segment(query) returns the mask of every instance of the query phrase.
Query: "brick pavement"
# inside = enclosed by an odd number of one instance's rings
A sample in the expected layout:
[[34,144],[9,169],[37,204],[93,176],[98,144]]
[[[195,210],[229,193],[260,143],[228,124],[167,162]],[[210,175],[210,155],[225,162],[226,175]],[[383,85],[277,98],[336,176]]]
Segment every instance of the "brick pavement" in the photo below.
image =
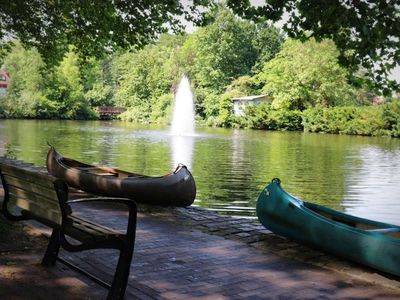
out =
[[[223,217],[211,212],[197,208],[168,208],[148,207],[141,205],[138,221],[137,236],[131,273],[125,299],[376,299],[400,299],[400,278],[391,278],[354,264],[339,260],[272,234],[261,226],[246,219]],[[37,294],[26,295],[23,289],[15,289],[12,299],[50,299],[39,291],[42,282],[53,282],[56,286],[46,285],[48,294],[57,299],[103,299],[107,293],[104,289],[62,266],[44,270],[37,264],[42,253],[26,255],[10,252],[2,256],[14,257],[15,261],[30,262],[28,266],[20,266],[21,272],[33,272],[38,279],[31,282],[17,279],[16,284],[38,286]],[[112,276],[117,257],[115,252],[108,250],[95,250],[71,254],[62,250],[60,254],[64,257],[107,280]],[[114,228],[124,228],[126,213],[119,206],[93,205],[81,205],[79,212],[87,217]],[[37,231],[44,231],[39,227],[35,227]],[[34,264],[31,259],[38,259]],[[16,283],[11,280],[7,284]]]
[[[246,240],[228,238],[198,229],[215,218],[207,211],[195,208],[183,209],[141,207],[138,222],[137,237],[132,268],[125,299],[338,299],[400,299],[399,281],[387,278],[386,286],[369,280],[362,280],[344,273],[337,272],[302,261],[295,260],[280,256],[270,250],[268,238],[257,242],[257,247],[250,246]],[[101,276],[105,280],[110,280],[116,261],[116,253],[111,250],[96,250],[70,254],[61,250],[61,256],[66,257],[74,263]],[[86,206],[81,204],[80,213],[105,225],[120,229],[124,227],[126,214],[122,207],[101,205]],[[92,299],[102,299],[107,292],[99,286],[85,287]],[[207,221],[198,221],[197,225],[181,222],[188,217],[187,213],[198,219],[203,214]],[[235,224],[251,227],[248,220],[226,218]],[[65,299],[76,299],[76,295],[72,297],[65,295]],[[286,241],[286,247],[291,246],[291,242]],[[220,222],[223,228],[226,222]],[[369,269],[370,275],[375,273]],[[266,247],[260,247],[263,242]],[[273,240],[280,240],[275,236]],[[61,272],[58,276],[64,276]],[[82,281],[87,285],[88,281]],[[56,273],[55,269],[50,271]],[[213,225],[212,230],[217,226]]]

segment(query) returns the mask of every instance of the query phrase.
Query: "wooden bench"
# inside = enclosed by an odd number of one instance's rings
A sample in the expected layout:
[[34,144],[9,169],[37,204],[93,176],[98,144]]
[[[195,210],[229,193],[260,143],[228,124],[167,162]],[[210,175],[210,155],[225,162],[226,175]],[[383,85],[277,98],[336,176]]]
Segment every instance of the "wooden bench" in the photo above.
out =
[[[33,170],[26,169],[2,162],[0,166],[0,172],[5,194],[2,209],[6,218],[14,221],[33,219],[52,228],[52,232],[48,246],[42,261],[43,266],[52,266],[58,260],[83,273],[103,286],[109,288],[107,299],[122,299],[126,289],[134,247],[136,229],[137,209],[135,201],[123,198],[87,198],[68,201],[68,187],[65,182],[50,175]],[[91,249],[119,249],[119,258],[111,285],[91,274],[58,257],[60,245],[66,250],[73,252]],[[128,223],[126,232],[122,233],[74,215],[70,203],[82,203],[84,202],[108,202],[125,204],[129,209]],[[76,241],[71,242],[71,238]]]

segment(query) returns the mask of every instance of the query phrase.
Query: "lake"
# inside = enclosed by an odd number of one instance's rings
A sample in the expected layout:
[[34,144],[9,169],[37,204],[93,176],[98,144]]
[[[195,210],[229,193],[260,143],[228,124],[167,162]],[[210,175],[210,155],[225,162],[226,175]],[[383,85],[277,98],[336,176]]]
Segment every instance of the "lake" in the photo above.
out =
[[139,125],[116,121],[53,121],[31,120],[0,120],[0,155],[7,153],[16,158],[44,167],[48,149],[47,142],[52,143],[61,154],[84,162],[112,166],[131,171],[148,175],[164,175],[172,171],[178,163],[184,163],[189,167],[196,181],[197,195],[194,205],[217,211],[222,214],[255,218],[255,204],[259,193],[272,178],[277,177],[281,179],[283,188],[291,194],[303,200],[318,203],[354,215],[400,225],[400,139],[316,134],[297,132],[280,132],[210,128],[197,128],[194,136],[172,136],[167,127],[148,125]]

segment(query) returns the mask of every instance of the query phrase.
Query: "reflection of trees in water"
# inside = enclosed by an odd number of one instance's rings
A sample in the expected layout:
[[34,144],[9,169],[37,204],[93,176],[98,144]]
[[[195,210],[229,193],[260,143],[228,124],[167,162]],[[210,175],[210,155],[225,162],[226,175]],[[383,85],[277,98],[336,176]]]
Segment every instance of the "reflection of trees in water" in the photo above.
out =
[[247,167],[249,158],[246,152],[246,147],[242,143],[240,131],[238,136],[231,136],[232,130],[217,130],[214,131],[219,134],[208,138],[202,138],[196,141],[193,173],[196,180],[197,190],[197,205],[214,209],[222,213],[228,213],[238,215],[249,215],[248,206],[254,215],[254,206],[253,199],[258,195],[251,190],[252,170]]
[[47,142],[51,143],[64,155],[84,162],[108,165],[135,172],[152,175],[164,175],[171,170],[169,161],[164,158],[168,156],[169,150],[168,145],[162,141],[158,142],[150,142],[143,137],[137,138],[131,136],[135,128],[118,128],[118,122],[91,122],[69,121],[45,121],[23,120],[12,120],[10,124],[5,125],[4,134],[16,148],[16,158],[35,163],[39,166],[44,166],[48,148]]
[[[197,189],[197,204],[204,207],[227,208],[232,211],[238,208],[240,214],[247,213],[248,208],[254,214],[256,200],[263,187],[274,177],[279,177],[285,189],[290,193],[304,200],[321,204],[337,209],[344,205],[349,213],[362,211],[362,207],[367,207],[365,211],[379,211],[382,205],[389,207],[397,200],[400,187],[398,183],[400,147],[400,139],[359,137],[291,132],[279,132],[201,128],[199,136],[174,142],[168,132],[154,130],[147,126],[113,122],[49,121],[23,120],[2,120],[0,124],[1,141],[9,143],[16,158],[44,166],[48,149],[47,142],[52,143],[64,155],[84,162],[104,164],[147,175],[165,175],[179,162],[187,163],[196,181]],[[395,213],[398,208],[389,212]]]
[[16,153],[14,147],[11,143],[5,142],[4,147],[4,154],[3,154],[6,158],[11,159],[17,159]]
[[281,179],[284,186],[291,194],[303,199],[318,203],[327,204],[327,200],[332,202],[327,206],[337,207],[342,198],[344,177],[343,166],[344,162],[342,145],[336,143],[332,143],[308,134],[286,132],[257,132],[252,134],[251,142],[246,143],[251,147],[247,152],[251,154],[250,166],[254,173],[253,184],[256,183],[259,191],[273,178],[277,177]]

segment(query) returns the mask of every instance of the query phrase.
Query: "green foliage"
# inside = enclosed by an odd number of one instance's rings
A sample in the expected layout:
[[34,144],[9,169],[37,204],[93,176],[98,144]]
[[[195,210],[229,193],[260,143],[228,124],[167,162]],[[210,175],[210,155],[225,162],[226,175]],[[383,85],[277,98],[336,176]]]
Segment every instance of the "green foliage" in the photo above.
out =
[[[361,64],[367,71],[367,77],[357,78],[357,73],[352,72],[347,74],[354,80],[363,80],[367,78],[370,85],[374,85],[375,91],[390,94],[391,90],[400,88],[399,84],[390,79],[390,72],[398,63],[400,56],[399,46],[400,32],[400,18],[398,1],[383,1],[377,0],[355,1],[315,1],[311,0],[267,1],[256,7],[252,6],[251,1],[228,0],[227,5],[233,9],[237,14],[256,19],[260,17],[274,21],[285,20],[283,28],[289,37],[303,40],[313,37],[319,40],[328,38],[333,40],[340,51],[340,63],[353,71],[357,70]],[[285,12],[285,18],[282,17]]]
[[93,84],[92,88],[85,93],[84,97],[91,107],[104,106],[113,106],[113,98],[114,92],[113,88],[109,85],[104,84],[101,82],[97,82]]
[[139,107],[129,107],[128,110],[119,115],[118,118],[123,121],[133,122],[138,123],[147,123],[147,120],[148,116],[144,115],[143,114],[143,113]]
[[255,36],[252,41],[253,45],[257,52],[257,59],[252,69],[252,73],[256,74],[262,71],[264,65],[269,61],[274,58],[277,53],[281,50],[282,44],[284,41],[284,35],[268,22],[265,19],[256,23],[255,24],[256,28],[256,32]]
[[82,82],[85,101],[92,107],[105,106],[113,106],[114,102],[114,89],[112,86],[112,76],[110,68],[111,61],[110,58],[102,60],[97,60],[93,58],[89,58],[84,63],[80,63],[79,69],[81,76]]
[[390,131],[392,135],[396,137],[400,137],[400,100],[396,100],[392,102],[384,105],[382,115],[383,121],[385,125],[384,126],[385,129]]
[[36,105],[36,113],[35,118],[48,119],[54,119],[59,117],[59,111],[60,107],[59,103],[56,102],[51,100],[46,97]]
[[214,117],[212,118],[218,117],[220,108],[219,103],[220,99],[220,95],[217,94],[206,90],[202,90],[203,93],[206,92],[203,102],[204,111],[206,118]]
[[259,87],[254,79],[255,78],[248,75],[245,76],[242,76],[232,81],[231,83],[227,88],[225,94],[228,93],[232,97],[237,97],[260,94]]
[[84,97],[84,88],[82,82],[79,58],[78,54],[75,52],[72,46],[69,51],[64,57],[59,66],[55,70],[53,81],[52,92],[49,96],[52,100],[58,102],[58,113],[61,118],[75,119],[92,118],[95,116],[93,111],[91,111],[85,98]]
[[[177,36],[166,35],[161,38],[159,43],[146,46],[142,51],[127,52],[116,58],[114,62],[113,73],[118,86],[115,96],[115,103],[120,106],[131,107],[131,120],[144,120],[148,121],[152,113],[153,107],[156,111],[165,105],[165,100],[162,104],[156,103],[161,99],[167,99],[160,96],[171,93],[171,88],[180,76],[179,71],[176,66],[174,58],[183,41],[183,37]],[[155,118],[159,121],[159,112],[154,112],[158,117]]]
[[227,90],[237,89],[239,84],[242,93],[252,92],[255,88],[254,84],[248,76],[258,70],[259,66],[273,57],[279,50],[282,38],[277,29],[265,22],[254,23],[240,19],[234,16],[231,11],[219,4],[209,15],[210,23],[189,36],[182,48],[180,55],[180,61],[185,65],[185,72],[193,82],[197,97],[197,113],[208,119],[212,118],[212,124],[220,122],[216,118],[220,109],[220,99],[216,95],[222,95]]
[[258,93],[257,88],[252,77],[248,76],[242,76],[234,80],[233,80],[226,90],[222,95],[217,95],[212,93],[208,93],[203,104],[207,120],[206,124],[213,126],[228,127],[232,126],[236,119],[233,115],[233,103],[232,99],[235,97],[238,97],[256,94]]
[[0,102],[1,109],[6,117],[17,118],[25,117],[29,118],[36,117],[39,108],[47,102],[47,100],[43,92],[44,90],[44,77],[42,73],[44,65],[39,53],[34,49],[26,50],[18,42],[4,60],[4,66],[10,75],[10,82],[8,86],[6,97]]
[[[215,9],[220,2],[198,0],[183,4],[179,1],[130,1],[126,0],[116,1],[109,0],[65,1],[33,0],[29,1],[0,1],[0,40],[8,40],[4,37],[14,36],[20,39],[24,45],[35,46],[47,61],[57,62],[68,50],[67,45],[73,44],[84,57],[103,56],[106,52],[130,46],[141,47],[151,41],[162,33],[170,30],[177,31],[181,29],[183,20],[193,21],[198,25],[216,17],[208,15],[209,8]],[[377,0],[355,1],[317,1],[309,0],[269,1],[253,6],[252,1],[228,0],[224,4],[238,16],[250,18],[256,21],[267,19],[274,22],[284,19],[285,23],[283,27],[289,37],[304,40],[311,37],[321,40],[327,38],[332,39],[340,51],[340,63],[356,71],[361,64],[366,70],[370,83],[375,85],[377,91],[389,94],[393,88],[399,89],[399,84],[389,78],[390,72],[399,61],[400,18],[398,1],[393,0],[385,1]],[[356,73],[352,72],[347,74],[354,79]],[[5,48],[8,43],[3,41],[1,48]],[[222,74],[212,74],[212,78],[216,78]],[[260,38],[268,36],[260,33]]]
[[352,97],[352,88],[347,84],[346,71],[337,62],[338,52],[331,41],[325,40],[319,43],[314,40],[310,40],[304,43],[294,40],[287,40],[284,44],[282,49],[276,57],[264,65],[263,72],[259,73],[256,77],[263,86],[263,93],[271,94],[274,98],[273,105],[276,108],[289,109],[302,109],[317,105],[321,105],[326,107],[346,104],[350,102]]
[[319,107],[306,110],[303,114],[303,123],[305,131],[312,132],[319,132],[340,134],[361,135],[385,135],[398,137],[400,132],[400,105],[397,100],[396,102],[375,106],[354,107],[356,106],[346,107],[325,108]]
[[74,45],[81,56],[88,57],[94,56],[101,57],[108,52],[131,46],[140,47],[155,39],[162,33],[172,30],[176,32],[184,28],[181,23],[184,19],[197,20],[199,14],[197,6],[207,4],[203,0],[184,5],[178,1],[139,1],[122,0],[118,1],[108,0],[98,1],[93,0],[79,1],[67,1],[32,0],[28,1],[0,1],[0,41],[3,37],[14,36],[21,40],[24,45],[35,46],[48,62],[56,63],[68,50],[68,45]]
[[[255,30],[255,26],[249,22],[240,20],[233,15],[229,10],[219,7],[214,13],[214,22],[205,27],[201,28],[189,38],[188,43],[185,48],[189,57],[194,57],[190,77],[195,80],[196,86],[209,89],[217,93],[222,93],[227,85],[235,78],[244,75],[249,74],[252,67],[257,59],[257,52],[252,43],[254,38]],[[190,47],[193,51],[187,51]]]
[[164,94],[153,100],[154,105],[149,113],[144,112],[143,106],[137,106],[129,107],[127,111],[123,113],[118,116],[119,119],[125,121],[139,123],[165,123],[169,120],[172,113],[171,110],[173,98],[173,94]]
[[232,123],[233,117],[232,113],[233,111],[233,104],[231,96],[229,94],[225,94],[220,97],[219,106],[219,110],[218,121],[217,126],[224,127],[230,127]]
[[[12,78],[7,98],[0,103],[0,115],[8,117],[71,118],[95,118],[92,107],[106,105],[124,106],[129,109],[120,118],[137,122],[167,123],[170,118],[173,95],[182,73],[189,76],[196,95],[196,105],[197,118],[203,118],[208,125],[225,127],[234,126],[274,130],[301,130],[303,121],[305,129],[311,131],[350,134],[381,135],[399,136],[398,102],[372,107],[359,108],[351,105],[366,105],[373,95],[365,84],[358,89],[348,83],[349,72],[339,65],[340,53],[332,41],[322,40],[320,44],[311,38],[305,43],[289,39],[284,44],[281,33],[262,18],[254,22],[240,19],[220,3],[207,13],[208,24],[191,35],[162,35],[158,41],[141,49],[122,50],[101,60],[90,57],[82,58],[79,53],[81,49],[70,47],[63,40],[60,54],[66,52],[55,68],[47,68],[36,50],[25,50],[18,42],[4,62]],[[244,117],[233,117],[233,97],[263,94],[273,95],[273,105],[249,106]],[[368,70],[360,70],[357,76],[368,74]],[[91,46],[83,51],[92,52]],[[0,3],[0,19],[3,8]],[[306,109],[304,115],[299,111]],[[233,1],[227,1],[228,7]],[[107,49],[116,49],[115,45]],[[83,11],[88,9],[84,4]]]
[[376,106],[347,106],[327,108],[319,106],[302,111],[296,110],[292,110],[274,109],[271,105],[265,104],[256,106],[252,105],[247,106],[243,117],[231,117],[232,127],[240,127],[256,129],[277,130],[303,130],[307,132],[315,132],[335,134],[400,137],[400,101],[398,100],[392,102]]
[[257,106],[253,105],[248,105],[245,110],[245,116],[237,118],[236,117],[235,126],[249,128],[257,129],[278,130],[290,130],[288,131],[303,130],[302,121],[302,113],[298,110],[277,110],[272,107],[268,104],[262,104]]
[[155,123],[166,123],[168,119],[169,120],[171,119],[172,111],[173,94],[163,94],[156,99],[152,99],[152,103],[154,103],[152,107],[152,110],[150,116],[150,122]]

